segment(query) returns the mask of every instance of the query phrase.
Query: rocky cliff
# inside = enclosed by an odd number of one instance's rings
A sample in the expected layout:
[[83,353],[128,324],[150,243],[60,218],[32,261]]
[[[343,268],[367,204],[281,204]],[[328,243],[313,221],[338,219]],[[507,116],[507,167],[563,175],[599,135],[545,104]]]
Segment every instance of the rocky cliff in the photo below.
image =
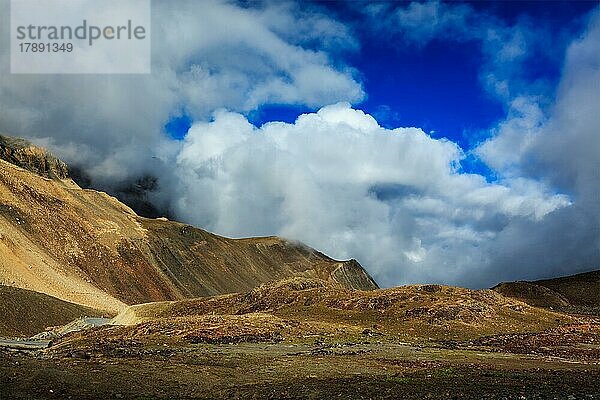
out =
[[23,139],[0,135],[0,159],[39,175],[47,178],[64,179],[69,178],[69,170],[66,164],[42,148],[40,148]]

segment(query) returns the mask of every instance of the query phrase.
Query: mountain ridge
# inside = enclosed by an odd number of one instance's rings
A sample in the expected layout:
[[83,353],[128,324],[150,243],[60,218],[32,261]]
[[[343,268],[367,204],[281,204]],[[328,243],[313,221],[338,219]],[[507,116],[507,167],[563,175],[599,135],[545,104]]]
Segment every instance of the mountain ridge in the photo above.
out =
[[576,274],[547,279],[527,281],[503,282],[491,288],[505,296],[515,298],[534,306],[549,308],[562,309],[566,311],[577,312],[597,312],[600,308],[600,270],[596,270]]
[[304,245],[274,237],[238,239],[225,238],[183,223],[139,217],[132,209],[105,193],[79,187],[68,175],[68,167],[46,151],[21,140],[0,137],[0,283],[40,292],[67,301],[106,311],[117,312],[129,304],[190,298],[246,291],[266,282],[296,276],[312,277],[340,283],[349,288],[368,290],[379,286],[355,260],[338,261]]

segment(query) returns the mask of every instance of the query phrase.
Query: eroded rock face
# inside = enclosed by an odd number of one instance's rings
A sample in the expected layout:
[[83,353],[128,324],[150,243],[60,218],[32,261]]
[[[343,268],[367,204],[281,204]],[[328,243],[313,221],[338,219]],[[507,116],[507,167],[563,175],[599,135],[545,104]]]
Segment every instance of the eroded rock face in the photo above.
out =
[[26,141],[26,140],[0,135],[0,159],[4,160],[41,176],[52,179],[65,179],[69,178],[69,170],[67,165],[44,149],[36,146]]
[[352,259],[352,260],[342,262],[340,265],[331,275],[332,280],[340,283],[349,288],[361,290],[373,290],[378,288],[377,284],[374,280],[362,266],[356,260]]

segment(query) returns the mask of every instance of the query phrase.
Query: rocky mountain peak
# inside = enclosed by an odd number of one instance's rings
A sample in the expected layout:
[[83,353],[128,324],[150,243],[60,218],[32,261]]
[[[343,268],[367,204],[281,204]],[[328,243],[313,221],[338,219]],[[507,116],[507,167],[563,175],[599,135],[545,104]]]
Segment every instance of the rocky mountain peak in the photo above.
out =
[[69,178],[69,170],[67,164],[60,160],[44,149],[36,146],[29,142],[23,139],[0,135],[0,159],[27,170],[41,176],[52,179],[65,179]]

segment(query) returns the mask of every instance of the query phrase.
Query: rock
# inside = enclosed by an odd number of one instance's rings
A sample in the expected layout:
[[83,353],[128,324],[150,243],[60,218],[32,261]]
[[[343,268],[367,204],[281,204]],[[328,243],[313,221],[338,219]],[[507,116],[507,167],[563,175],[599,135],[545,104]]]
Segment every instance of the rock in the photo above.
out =
[[430,285],[425,285],[421,286],[421,290],[425,292],[432,293],[440,292],[442,291],[442,287],[441,285],[429,284]]
[[91,357],[89,354],[82,350],[74,350],[70,355],[71,358],[82,359],[90,359]]
[[43,177],[53,179],[66,179],[70,178],[68,166],[63,162],[42,148],[36,146],[26,140],[0,135],[0,159],[27,170]]

